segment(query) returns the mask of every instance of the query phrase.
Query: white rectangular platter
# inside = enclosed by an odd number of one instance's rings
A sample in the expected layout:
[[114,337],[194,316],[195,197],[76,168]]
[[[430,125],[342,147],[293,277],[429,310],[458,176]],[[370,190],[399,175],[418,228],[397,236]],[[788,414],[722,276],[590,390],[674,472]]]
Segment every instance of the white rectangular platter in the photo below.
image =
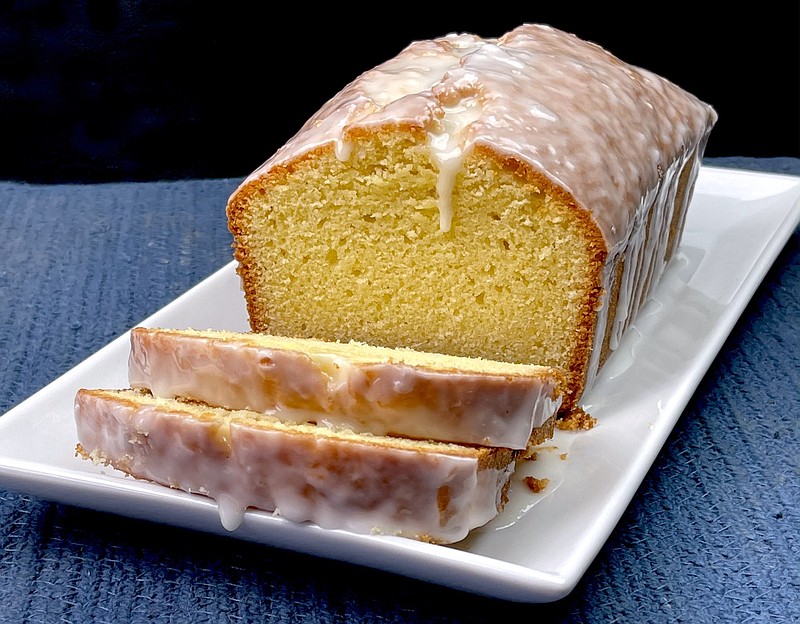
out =
[[[597,426],[585,432],[558,432],[532,462],[521,463],[514,478],[507,507],[500,516],[456,546],[438,546],[395,537],[360,535],[292,523],[265,512],[248,511],[241,526],[233,533],[223,529],[213,500],[139,481],[75,457],[76,430],[73,419],[73,399],[78,388],[126,388],[129,337],[127,332],[0,418],[0,487],[59,502],[199,530],[371,567],[483,595],[519,602],[547,602],[563,598],[574,588],[620,519],[701,379],[758,286],[800,220],[800,177],[703,167],[699,177],[682,244],[657,291],[604,369],[583,404],[597,420]],[[233,262],[140,324],[151,326],[248,330],[246,313]],[[542,493],[535,494],[521,482],[527,474],[550,480]]]

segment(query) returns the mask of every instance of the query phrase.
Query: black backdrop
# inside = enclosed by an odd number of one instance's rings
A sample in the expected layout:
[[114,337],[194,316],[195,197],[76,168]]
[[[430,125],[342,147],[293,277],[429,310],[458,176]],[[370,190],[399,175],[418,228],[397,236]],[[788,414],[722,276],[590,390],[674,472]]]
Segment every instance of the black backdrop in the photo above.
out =
[[721,117],[708,145],[707,156],[800,156],[798,2],[770,3],[784,8],[748,5],[747,10],[710,13],[669,3],[641,3],[641,10],[621,11],[605,6],[579,10],[573,3],[505,7],[499,2],[494,12],[480,5],[440,12],[419,3],[374,5],[363,13],[352,4],[337,4],[324,11],[305,5],[232,2],[142,2],[105,0],[0,2],[0,178],[41,182],[135,180],[243,176],[267,158],[328,98],[357,74],[395,54],[410,41],[462,30],[495,37],[524,21],[548,23],[598,43],[625,60],[660,73],[716,107]]

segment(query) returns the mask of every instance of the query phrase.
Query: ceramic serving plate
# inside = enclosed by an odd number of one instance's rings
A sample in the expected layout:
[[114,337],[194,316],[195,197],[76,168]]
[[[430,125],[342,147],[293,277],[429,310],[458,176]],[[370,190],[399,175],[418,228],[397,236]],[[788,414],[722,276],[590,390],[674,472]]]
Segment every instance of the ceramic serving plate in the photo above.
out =
[[[111,468],[102,468],[75,456],[76,431],[73,419],[73,399],[78,387],[115,388],[127,386],[128,333],[124,334],[0,418],[0,487],[64,503],[214,533],[376,568],[475,593],[519,602],[545,602],[559,599],[571,592],[615,527],[690,398],[753,293],[800,220],[800,177],[703,167],[699,177],[682,244],[656,292],[603,370],[583,406],[597,419],[597,426],[585,432],[557,432],[532,461],[519,464],[506,508],[494,521],[475,531],[463,542],[446,547],[400,538],[354,534],[290,522],[266,512],[248,511],[238,529],[229,533],[222,526],[216,504],[212,500],[129,478]],[[247,317],[233,262],[140,324],[151,326],[247,330]],[[549,480],[543,492],[533,493],[521,480],[528,475]]]

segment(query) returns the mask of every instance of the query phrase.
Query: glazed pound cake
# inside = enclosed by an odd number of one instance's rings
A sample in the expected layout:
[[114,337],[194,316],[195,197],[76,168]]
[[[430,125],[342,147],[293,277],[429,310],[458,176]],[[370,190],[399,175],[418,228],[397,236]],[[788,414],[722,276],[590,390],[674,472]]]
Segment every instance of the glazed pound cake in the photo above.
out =
[[235,190],[228,202],[227,213],[252,330],[281,335],[397,347],[560,368],[567,374],[563,410],[574,409],[599,368],[653,290],[678,243],[707,139],[716,119],[715,110],[664,78],[626,63],[596,45],[546,25],[525,24],[495,40],[462,33],[412,43],[395,57],[358,77],[329,100],[298,132]]
[[542,367],[371,346],[361,343],[336,343],[263,334],[205,330],[136,327],[132,330],[128,374],[131,388],[144,389],[159,397],[189,399],[228,409],[247,409],[272,415],[283,421],[307,422],[364,433],[523,449],[551,438],[561,400],[559,371]]
[[395,535],[437,543],[451,543],[464,538],[470,531],[494,518],[506,503],[516,452],[507,449],[469,446],[358,434],[319,426],[284,423],[263,414],[247,411],[231,411],[201,404],[154,397],[143,390],[80,390],[75,397],[75,416],[79,441],[75,451],[80,457],[117,468],[128,475],[192,493],[202,494],[217,501],[222,525],[229,530],[237,529],[247,508],[271,511],[293,522],[312,522],[323,528],[348,530],[359,533]]

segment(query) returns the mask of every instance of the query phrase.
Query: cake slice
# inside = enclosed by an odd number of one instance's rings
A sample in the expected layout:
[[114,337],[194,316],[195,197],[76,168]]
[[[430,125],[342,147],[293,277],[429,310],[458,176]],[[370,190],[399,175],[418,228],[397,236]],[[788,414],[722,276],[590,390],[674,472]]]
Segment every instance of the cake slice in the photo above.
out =
[[593,43],[546,25],[524,24],[495,39],[461,32],[410,44],[395,57],[354,78],[242,182],[229,199],[226,212],[253,331],[345,342],[349,341],[553,367],[566,371],[563,412],[574,408],[658,284],[664,268],[677,249],[707,140],[718,116],[713,108],[663,77],[627,63]]
[[339,343],[260,334],[213,330],[173,329],[136,327],[131,331],[129,378],[130,387],[147,389],[157,396],[186,398],[229,409],[246,409],[270,414],[284,421],[308,422],[367,433],[521,449],[551,438],[560,401],[560,372],[548,368],[372,346],[359,343]]
[[224,528],[236,530],[246,508],[265,509],[294,522],[310,522],[327,529],[343,529],[358,533],[395,535],[437,543],[453,543],[496,516],[506,503],[516,452],[508,449],[467,446],[369,435],[305,424],[287,424],[257,412],[214,408],[199,403],[157,398],[142,390],[80,390],[75,397],[75,417],[78,433],[77,455],[115,468],[131,476],[216,499]]

